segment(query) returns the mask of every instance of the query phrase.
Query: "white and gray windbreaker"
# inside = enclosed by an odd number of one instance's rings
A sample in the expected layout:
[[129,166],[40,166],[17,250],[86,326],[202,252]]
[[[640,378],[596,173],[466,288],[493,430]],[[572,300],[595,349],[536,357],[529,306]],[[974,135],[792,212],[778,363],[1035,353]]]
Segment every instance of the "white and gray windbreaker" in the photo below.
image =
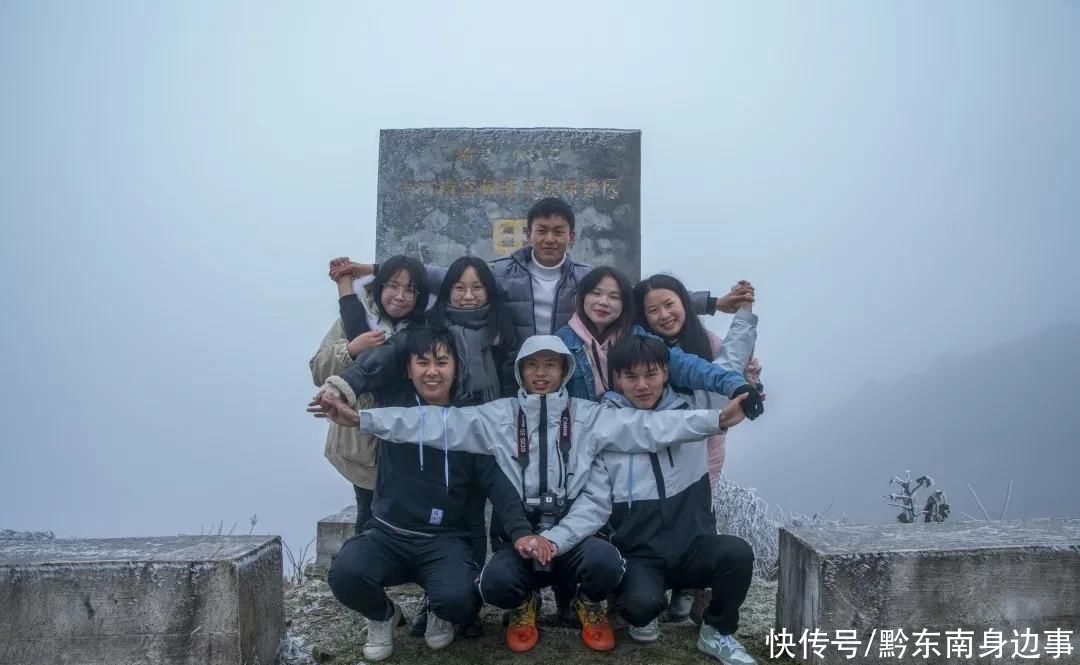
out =
[[[719,431],[719,411],[713,410],[647,411],[628,409],[568,397],[564,388],[574,368],[574,359],[559,337],[541,334],[525,340],[517,357],[517,379],[521,385],[520,364],[525,357],[547,349],[565,356],[569,366],[559,391],[546,395],[529,395],[522,388],[516,398],[507,398],[472,407],[442,407],[385,408],[360,411],[359,429],[390,443],[422,445],[494,455],[498,464],[524,499],[539,497],[543,469],[548,489],[571,505],[557,525],[541,534],[565,552],[606,525],[611,509],[611,485],[600,451],[655,452],[670,445],[700,441]],[[527,450],[519,455],[519,425]],[[565,419],[566,436],[560,439],[560,430]]]
[[[732,319],[729,328],[722,342],[718,355],[712,362],[722,368],[742,374],[752,355],[756,344],[758,316],[752,312],[744,309],[738,309]],[[697,389],[693,391],[692,405],[698,408],[723,408],[729,400],[726,396],[720,393]]]
[[[716,533],[716,524],[711,505],[711,487],[709,481],[706,436],[695,441],[676,444],[660,451],[644,453],[626,453],[609,450],[601,454],[613,484],[613,505],[611,517],[612,541],[624,557],[653,559],[673,568],[697,536]],[[691,405],[687,397],[666,386],[658,404],[653,411],[640,411],[624,396],[615,392],[605,393],[604,402],[626,412],[651,413],[688,413]]]

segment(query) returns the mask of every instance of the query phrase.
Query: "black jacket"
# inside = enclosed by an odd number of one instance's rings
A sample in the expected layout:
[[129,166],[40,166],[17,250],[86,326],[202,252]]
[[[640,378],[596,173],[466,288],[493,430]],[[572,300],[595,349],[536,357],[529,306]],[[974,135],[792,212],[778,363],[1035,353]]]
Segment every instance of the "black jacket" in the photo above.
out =
[[[504,475],[491,456],[457,451],[444,452],[430,447],[381,442],[372,512],[377,526],[420,535],[448,535],[469,537],[472,525],[483,520],[485,498],[491,501],[494,513],[512,540],[534,533],[515,488]],[[380,406],[417,406],[416,395],[407,381],[409,389],[383,390],[377,400]],[[441,410],[435,405],[424,410],[437,419]]]

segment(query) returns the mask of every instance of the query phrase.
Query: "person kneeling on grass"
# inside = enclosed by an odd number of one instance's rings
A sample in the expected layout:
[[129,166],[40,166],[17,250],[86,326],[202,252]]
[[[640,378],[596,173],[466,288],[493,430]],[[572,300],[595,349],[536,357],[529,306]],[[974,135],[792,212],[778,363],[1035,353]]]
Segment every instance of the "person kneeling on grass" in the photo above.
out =
[[[448,449],[444,445],[449,434],[440,415],[453,399],[457,366],[453,336],[446,330],[422,326],[410,331],[405,347],[406,373],[378,393],[381,404],[418,404],[428,415],[432,440],[442,450],[434,451],[421,446],[384,446],[380,449],[371,520],[366,530],[345,542],[334,558],[326,579],[339,602],[368,618],[367,638],[362,652],[368,661],[383,661],[393,653],[393,628],[402,620],[400,608],[388,599],[383,588],[415,581],[426,591],[429,605],[424,637],[429,648],[440,649],[453,642],[456,626],[473,624],[482,603],[474,583],[480,568],[470,540],[477,505],[482,512],[484,496],[492,501],[494,512],[523,555],[534,556],[535,547],[523,545],[534,533],[514,488],[490,456]],[[325,388],[308,407],[318,417],[325,415],[318,404],[332,397],[340,405],[349,408],[339,392]]]
[[[521,388],[517,397],[496,400],[480,406],[443,409],[440,415],[425,408],[391,408],[356,411],[340,400],[321,398],[320,407],[336,424],[359,426],[361,432],[372,433],[387,443],[418,444],[491,454],[517,492],[538,535],[528,541],[541,566],[535,566],[504,543],[482,569],[478,585],[484,601],[512,611],[506,637],[509,648],[519,652],[531,650],[537,641],[538,592],[545,586],[567,582],[578,588],[573,610],[581,623],[583,643],[596,651],[612,650],[615,640],[601,602],[620,583],[625,564],[615,547],[593,535],[608,521],[611,505],[611,484],[599,454],[606,448],[628,452],[655,452],[671,445],[702,440],[744,419],[742,394],[721,411],[656,412],[621,409],[567,396],[565,386],[573,372],[574,358],[556,336],[542,335],[526,339],[518,355],[516,375]],[[554,554],[548,570],[543,566],[549,547]],[[732,372],[731,380],[742,383],[742,376]],[[492,533],[502,532],[493,519]]]
[[[712,511],[706,439],[695,442],[672,445],[662,453],[628,454],[609,450],[601,454],[613,484],[612,541],[626,561],[626,571],[616,593],[622,617],[629,623],[629,635],[638,642],[654,642],[661,636],[657,618],[664,608],[666,588],[712,589],[712,599],[705,612],[697,643],[698,650],[728,665],[754,665],[754,661],[735,637],[741,607],[752,580],[754,553],[748,542],[732,535],[716,535],[716,521]],[[677,413],[691,407],[688,398],[673,391],[668,382],[668,349],[660,339],[630,335],[612,348],[608,359],[616,390],[605,394],[605,401],[626,411]]]

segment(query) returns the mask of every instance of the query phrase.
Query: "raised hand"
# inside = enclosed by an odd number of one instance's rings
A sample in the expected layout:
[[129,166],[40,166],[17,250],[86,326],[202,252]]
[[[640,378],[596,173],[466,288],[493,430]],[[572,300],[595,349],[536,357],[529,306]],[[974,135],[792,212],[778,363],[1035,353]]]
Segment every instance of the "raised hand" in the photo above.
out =
[[335,274],[350,264],[350,259],[347,257],[338,257],[333,259],[329,263],[329,276],[332,281],[337,281]]
[[359,263],[351,261],[346,257],[342,257],[345,261],[335,266],[331,267],[330,275],[332,280],[337,281],[346,278],[362,277],[372,274],[372,265]]
[[717,299],[716,304],[716,310],[726,313],[734,313],[742,306],[748,306],[754,302],[755,298],[755,291],[753,286],[749,281],[741,280],[731,288],[728,294]]

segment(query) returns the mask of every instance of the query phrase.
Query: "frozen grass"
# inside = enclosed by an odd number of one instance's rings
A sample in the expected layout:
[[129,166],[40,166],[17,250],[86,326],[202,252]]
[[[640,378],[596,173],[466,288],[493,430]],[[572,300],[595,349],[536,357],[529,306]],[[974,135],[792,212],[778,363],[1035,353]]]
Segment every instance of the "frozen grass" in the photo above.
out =
[[845,515],[835,520],[827,521],[823,519],[831,507],[812,515],[789,512],[778,506],[772,507],[757,494],[755,489],[742,487],[721,476],[713,488],[713,508],[716,516],[718,533],[738,536],[749,542],[755,552],[755,576],[764,580],[775,580],[777,572],[779,549],[779,527],[784,526],[810,526],[820,524],[843,524],[848,521]]

